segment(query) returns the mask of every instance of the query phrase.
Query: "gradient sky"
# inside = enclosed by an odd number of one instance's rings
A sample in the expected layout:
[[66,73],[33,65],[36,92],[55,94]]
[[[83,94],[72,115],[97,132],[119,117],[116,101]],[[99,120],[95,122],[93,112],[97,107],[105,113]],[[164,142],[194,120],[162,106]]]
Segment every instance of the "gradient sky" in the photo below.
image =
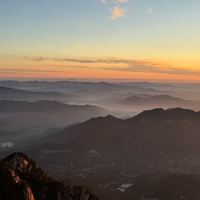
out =
[[37,78],[43,77],[62,78],[106,78],[139,79],[151,80],[151,79],[200,81],[200,0],[177,0],[173,1],[165,0],[56,0],[2,0],[0,4],[0,78],[34,77]]

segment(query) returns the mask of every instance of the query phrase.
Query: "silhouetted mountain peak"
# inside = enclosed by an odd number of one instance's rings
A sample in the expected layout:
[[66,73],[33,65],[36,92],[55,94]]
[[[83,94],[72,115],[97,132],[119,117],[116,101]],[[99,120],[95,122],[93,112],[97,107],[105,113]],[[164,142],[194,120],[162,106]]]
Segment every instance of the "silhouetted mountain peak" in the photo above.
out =
[[197,117],[198,116],[196,112],[192,110],[188,109],[185,109],[178,107],[177,108],[169,109],[166,110],[167,113],[177,118],[190,118],[192,119]]
[[155,116],[161,117],[164,113],[165,115],[165,110],[161,108],[155,108],[157,109],[150,110],[146,110],[142,112],[138,115],[135,117],[141,117],[145,119],[147,117],[157,117]]
[[[71,185],[67,183],[62,182],[58,182],[49,177],[37,166],[35,162],[22,153],[13,153],[1,161],[0,162],[0,175],[1,179],[0,186],[0,199],[15,200],[43,200],[41,199],[48,200],[62,200],[66,199],[81,200],[97,200],[99,199],[90,193],[85,189],[81,187]],[[43,174],[43,176],[40,175]]]
[[136,95],[132,92],[127,92],[129,93],[125,93],[128,95]]
[[165,111],[170,112],[184,113],[186,114],[187,112],[187,114],[190,113],[197,113],[195,111],[188,109],[186,109],[179,107],[175,108],[169,108]]
[[102,117],[102,116],[94,118],[89,119],[91,120],[86,121],[86,123],[93,123],[94,122],[98,124],[102,122],[108,123],[113,122],[115,122],[121,119],[115,117],[111,115],[109,115]]
[[37,178],[41,179],[42,180],[49,179],[49,177],[43,172],[41,168],[38,167],[36,163],[27,156],[25,154],[18,152],[20,153],[14,153],[3,159],[3,161],[9,164],[14,169],[21,172],[26,172],[30,173],[31,172],[37,176]]
[[160,95],[156,95],[149,97],[149,99],[162,100],[183,100],[183,99],[171,96],[171,95],[162,94]]
[[110,115],[105,116],[106,119],[117,119],[117,118],[109,114]]
[[131,96],[126,98],[125,100],[128,101],[139,100],[143,99],[143,97],[139,97],[135,95],[133,95]]
[[166,120],[177,119],[175,120],[184,119],[197,119],[198,117],[197,113],[194,111],[188,109],[184,109],[179,107],[177,108],[170,108],[165,110],[161,108],[157,108],[152,110],[146,110],[144,111],[138,115],[130,119],[127,119],[130,121],[132,119],[151,120]]
[[16,169],[17,167],[18,169],[18,165],[21,165],[22,168],[27,168],[27,164],[30,162],[30,159],[24,154],[20,152],[16,153],[14,153],[10,155],[3,159],[4,162],[7,162],[12,165],[12,167]]

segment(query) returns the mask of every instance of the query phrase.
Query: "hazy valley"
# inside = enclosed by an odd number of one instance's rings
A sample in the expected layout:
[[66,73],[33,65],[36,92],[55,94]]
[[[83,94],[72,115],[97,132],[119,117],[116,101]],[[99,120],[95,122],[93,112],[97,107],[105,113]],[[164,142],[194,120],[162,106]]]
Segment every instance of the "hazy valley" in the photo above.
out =
[[[0,81],[0,155],[1,159],[14,152],[23,152],[36,162],[44,171],[55,179],[85,187],[101,199],[111,199],[124,200],[133,199],[137,200],[150,199],[166,200],[186,199],[190,198],[196,200],[199,196],[194,187],[200,187],[200,150],[198,142],[200,138],[200,109],[198,89],[192,91],[192,95],[186,98],[187,88],[185,84],[180,85],[143,82],[128,83],[82,82],[71,81],[51,82],[28,81],[30,82]],[[191,194],[192,198],[187,195]]]

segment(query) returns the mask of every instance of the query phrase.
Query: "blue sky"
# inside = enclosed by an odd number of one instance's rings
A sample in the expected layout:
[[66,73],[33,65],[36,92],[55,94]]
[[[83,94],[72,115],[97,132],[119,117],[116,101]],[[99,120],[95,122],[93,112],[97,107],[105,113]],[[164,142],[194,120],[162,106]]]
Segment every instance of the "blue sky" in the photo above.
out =
[[[109,57],[113,56],[139,60],[148,59],[176,62],[199,62],[200,42],[200,0],[177,0],[173,1],[165,0],[104,0],[72,0],[10,0],[2,1],[0,5],[0,51],[1,57],[6,58],[13,55],[18,58],[29,57],[47,56],[52,57]],[[199,71],[198,65],[195,63],[192,68]],[[20,66],[19,59],[16,66]],[[13,61],[9,61],[13,66]],[[7,60],[7,67],[9,65]]]

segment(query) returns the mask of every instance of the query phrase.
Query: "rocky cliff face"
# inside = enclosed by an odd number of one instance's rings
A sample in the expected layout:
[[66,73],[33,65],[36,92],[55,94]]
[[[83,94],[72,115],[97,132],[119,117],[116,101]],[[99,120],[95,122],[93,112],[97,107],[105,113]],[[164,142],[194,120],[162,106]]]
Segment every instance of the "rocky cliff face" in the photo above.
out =
[[21,153],[14,153],[4,159],[0,161],[0,200],[100,200],[85,189],[81,187],[75,186],[62,182],[58,182],[52,179],[39,168],[36,163],[25,155]]

